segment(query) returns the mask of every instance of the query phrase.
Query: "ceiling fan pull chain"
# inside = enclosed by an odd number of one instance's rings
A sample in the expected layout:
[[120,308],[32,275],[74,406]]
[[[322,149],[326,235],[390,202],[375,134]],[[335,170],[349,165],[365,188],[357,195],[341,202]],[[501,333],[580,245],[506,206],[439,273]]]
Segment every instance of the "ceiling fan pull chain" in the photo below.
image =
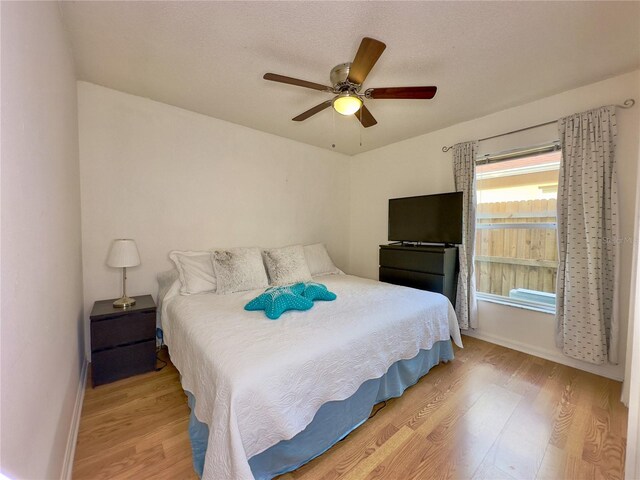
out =
[[[361,148],[362,146],[362,128],[359,128],[359,144]],[[362,108],[360,108],[359,112],[360,118],[360,122],[362,122]]]
[[331,148],[335,148],[336,129],[335,124],[335,118],[336,113],[334,109],[332,109],[332,139],[333,141],[331,146],[333,147]]

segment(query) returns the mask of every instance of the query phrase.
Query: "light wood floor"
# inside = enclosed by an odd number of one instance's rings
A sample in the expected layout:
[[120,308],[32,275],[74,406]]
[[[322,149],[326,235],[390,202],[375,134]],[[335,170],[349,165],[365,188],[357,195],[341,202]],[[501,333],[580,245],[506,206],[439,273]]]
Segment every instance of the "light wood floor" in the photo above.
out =
[[[456,360],[447,364],[439,365],[400,398],[392,400],[371,419],[326,453],[294,472],[281,476],[281,480],[386,479],[467,479],[482,480],[543,479],[622,479],[626,440],[627,409],[619,402],[620,383],[468,337],[464,337],[465,349],[456,351]],[[135,377],[86,391],[73,471],[73,479],[195,479],[187,430],[189,410],[175,368],[169,363],[162,371]]]

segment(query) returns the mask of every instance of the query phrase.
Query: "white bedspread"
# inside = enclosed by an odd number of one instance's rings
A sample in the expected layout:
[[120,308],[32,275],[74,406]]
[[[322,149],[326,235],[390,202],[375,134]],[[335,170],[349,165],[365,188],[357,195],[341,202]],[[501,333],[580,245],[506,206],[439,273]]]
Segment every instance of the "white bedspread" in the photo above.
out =
[[439,294],[396,286],[347,275],[333,275],[316,278],[338,295],[335,302],[316,302],[313,308],[305,312],[287,312],[277,321],[268,320],[262,312],[245,312],[243,306],[261,292],[256,291],[225,295],[207,294],[164,298],[162,325],[172,360],[182,375],[183,388],[193,393],[196,399],[196,417],[209,426],[209,447],[206,454],[203,480],[234,480],[253,479],[247,460],[282,440],[292,438],[310,423],[318,409],[327,401],[347,399],[367,380],[381,377],[396,360],[413,358],[420,349],[430,349],[435,342],[452,338],[457,345],[462,346],[456,316],[448,299]]

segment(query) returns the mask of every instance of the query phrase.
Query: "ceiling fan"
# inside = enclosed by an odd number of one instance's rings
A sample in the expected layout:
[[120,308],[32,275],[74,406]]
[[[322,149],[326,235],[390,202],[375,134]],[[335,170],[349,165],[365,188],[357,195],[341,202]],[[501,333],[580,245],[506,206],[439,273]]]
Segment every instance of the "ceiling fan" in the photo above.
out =
[[432,99],[435,95],[438,87],[432,86],[404,87],[370,88],[361,92],[362,86],[367,76],[387,46],[384,43],[368,37],[364,37],[360,45],[353,62],[339,64],[332,69],[330,75],[331,87],[320,84],[272,73],[267,73],[262,77],[267,80],[313,89],[337,95],[333,99],[325,101],[293,118],[292,121],[302,121],[331,106],[339,113],[343,115],[355,115],[366,129],[378,123],[364,104],[364,99]]

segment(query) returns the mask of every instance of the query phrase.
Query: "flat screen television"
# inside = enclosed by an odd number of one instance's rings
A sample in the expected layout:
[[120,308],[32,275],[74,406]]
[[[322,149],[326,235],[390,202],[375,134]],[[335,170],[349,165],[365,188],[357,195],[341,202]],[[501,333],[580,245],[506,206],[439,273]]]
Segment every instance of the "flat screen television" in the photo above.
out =
[[462,192],[454,192],[441,194],[389,199],[388,241],[457,244],[462,244]]

